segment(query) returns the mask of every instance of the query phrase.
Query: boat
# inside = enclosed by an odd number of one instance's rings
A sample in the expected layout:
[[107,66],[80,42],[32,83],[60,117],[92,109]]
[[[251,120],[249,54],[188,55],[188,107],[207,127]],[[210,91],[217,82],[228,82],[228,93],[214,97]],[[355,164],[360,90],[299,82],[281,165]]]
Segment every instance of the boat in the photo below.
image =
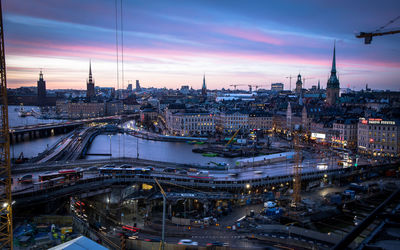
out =
[[216,153],[203,153],[202,155],[206,157],[215,157],[219,155]]
[[195,142],[195,144],[202,145],[206,143],[203,141],[198,141],[200,142]]

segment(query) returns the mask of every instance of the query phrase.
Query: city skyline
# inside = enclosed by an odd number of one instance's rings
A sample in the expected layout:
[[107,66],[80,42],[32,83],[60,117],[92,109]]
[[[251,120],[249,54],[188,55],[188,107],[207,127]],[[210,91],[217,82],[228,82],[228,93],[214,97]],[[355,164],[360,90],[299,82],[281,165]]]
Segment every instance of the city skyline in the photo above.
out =
[[[325,88],[330,72],[333,44],[336,39],[337,67],[342,89],[348,87],[358,89],[364,88],[366,83],[372,88],[399,90],[398,84],[400,63],[400,51],[397,45],[400,40],[398,35],[375,38],[371,45],[364,45],[362,39],[355,39],[355,31],[372,31],[396,17],[400,4],[394,1],[385,1],[378,3],[366,3],[359,1],[348,3],[337,1],[332,7],[312,0],[307,4],[288,1],[263,3],[258,1],[248,4],[237,2],[215,1],[175,1],[174,4],[158,1],[151,3],[123,1],[124,53],[125,82],[120,88],[128,86],[128,80],[134,81],[139,79],[143,87],[178,88],[182,85],[189,85],[196,89],[201,89],[203,76],[205,72],[208,89],[234,88],[229,84],[264,84],[269,87],[272,82],[283,82],[288,90],[289,82],[286,76],[300,74],[311,79],[306,82],[307,89],[321,81],[321,87]],[[78,2],[56,3],[49,1],[32,1],[25,3],[14,1],[4,3],[5,33],[8,87],[34,86],[41,67],[49,89],[66,88],[85,89],[90,58],[96,86],[117,87],[116,80],[117,70],[115,42],[115,2],[93,1],[79,3],[79,11],[74,10]]]

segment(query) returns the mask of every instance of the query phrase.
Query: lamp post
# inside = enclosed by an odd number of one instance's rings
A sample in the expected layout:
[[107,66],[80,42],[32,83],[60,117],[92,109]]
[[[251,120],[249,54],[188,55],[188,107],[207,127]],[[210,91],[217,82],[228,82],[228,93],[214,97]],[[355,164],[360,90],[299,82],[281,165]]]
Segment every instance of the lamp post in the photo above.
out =
[[163,189],[156,178],[154,178],[154,180],[160,189],[161,195],[162,193],[163,201],[163,208],[162,225],[162,249],[164,250],[165,246],[165,220],[166,202],[166,195]]
[[112,136],[113,135],[109,134],[110,142],[110,161],[112,157],[112,143],[111,138]]
[[139,142],[138,139],[139,139],[137,136],[137,159],[139,159]]

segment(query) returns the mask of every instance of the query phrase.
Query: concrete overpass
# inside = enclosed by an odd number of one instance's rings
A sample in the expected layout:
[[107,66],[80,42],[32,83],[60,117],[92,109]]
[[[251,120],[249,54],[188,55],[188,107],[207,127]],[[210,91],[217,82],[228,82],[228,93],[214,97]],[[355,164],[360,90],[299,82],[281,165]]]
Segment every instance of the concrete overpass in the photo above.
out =
[[[36,185],[21,191],[13,193],[13,199],[20,206],[38,203],[43,203],[63,197],[78,195],[86,195],[84,196],[94,195],[106,192],[113,186],[127,186],[133,183],[146,183],[154,185],[154,177],[164,186],[177,187],[175,186],[185,187],[212,192],[228,191],[238,194],[244,191],[253,190],[257,189],[262,190],[265,188],[269,190],[273,187],[277,187],[282,184],[291,183],[293,179],[293,174],[258,178],[255,176],[249,179],[221,178],[199,179],[179,174],[166,173],[156,171],[147,175],[121,176],[103,176],[97,175],[90,178],[83,179],[73,182],[51,187],[43,187]],[[302,173],[302,181],[305,183],[316,180],[345,178],[357,176],[364,176],[372,171],[382,169],[395,168],[396,164],[389,164],[385,166],[362,166],[356,169],[335,169]]]
[[116,122],[120,123],[137,117],[137,115],[118,115],[114,116],[109,116],[78,120],[73,120],[56,123],[41,124],[31,125],[26,126],[12,127],[9,129],[10,139],[11,143],[15,143],[27,139],[31,139],[43,137],[50,136],[54,134],[62,134],[67,133],[85,124],[96,122]]

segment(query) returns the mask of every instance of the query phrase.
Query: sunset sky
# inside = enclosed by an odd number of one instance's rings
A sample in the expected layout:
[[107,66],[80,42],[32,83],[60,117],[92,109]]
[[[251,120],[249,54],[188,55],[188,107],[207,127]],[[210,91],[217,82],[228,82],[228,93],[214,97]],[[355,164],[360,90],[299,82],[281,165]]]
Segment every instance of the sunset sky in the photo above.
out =
[[[206,74],[207,88],[213,89],[229,88],[229,84],[258,84],[270,88],[271,82],[284,82],[287,90],[289,86],[289,75],[295,76],[300,72],[306,79],[306,89],[320,81],[324,89],[330,72],[334,40],[336,40],[336,53],[338,74],[342,88],[349,87],[357,89],[364,88],[367,82],[370,88],[400,90],[400,34],[375,37],[370,45],[365,45],[363,40],[355,38],[355,33],[361,31],[373,31],[400,15],[400,0],[377,1],[355,0],[325,1],[317,0],[303,1],[293,0],[261,1],[210,0],[144,1],[123,0],[124,56],[124,87],[138,79],[143,87],[157,87],[178,88],[182,85],[189,85],[196,89],[201,88],[203,73]],[[91,58],[93,75],[97,86],[117,87],[117,70],[115,20],[115,0],[5,0],[3,4],[3,11],[8,87],[35,86],[42,67],[48,89],[65,88],[86,89],[89,63]],[[396,21],[387,28],[400,27],[400,20]],[[118,0],[118,19],[120,5]],[[295,82],[292,78],[292,89]]]

